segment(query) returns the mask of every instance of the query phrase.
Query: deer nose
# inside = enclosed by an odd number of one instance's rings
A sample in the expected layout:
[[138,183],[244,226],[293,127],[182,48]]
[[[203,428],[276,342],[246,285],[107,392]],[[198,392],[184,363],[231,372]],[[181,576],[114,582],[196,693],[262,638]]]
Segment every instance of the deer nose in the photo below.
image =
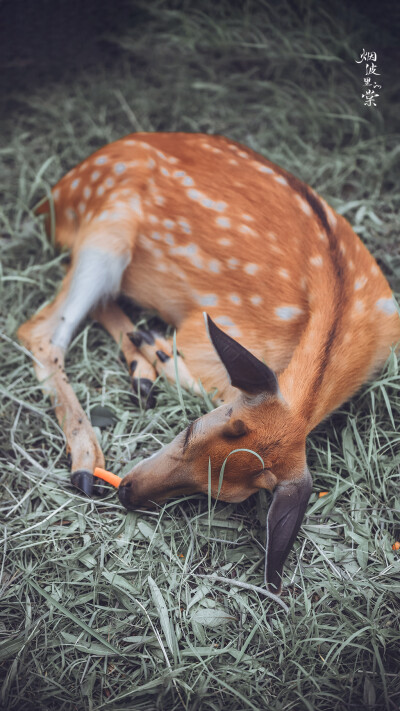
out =
[[125,508],[129,508],[131,506],[130,497],[131,486],[131,482],[129,482],[125,484],[121,484],[118,489],[118,496],[120,500],[120,501]]

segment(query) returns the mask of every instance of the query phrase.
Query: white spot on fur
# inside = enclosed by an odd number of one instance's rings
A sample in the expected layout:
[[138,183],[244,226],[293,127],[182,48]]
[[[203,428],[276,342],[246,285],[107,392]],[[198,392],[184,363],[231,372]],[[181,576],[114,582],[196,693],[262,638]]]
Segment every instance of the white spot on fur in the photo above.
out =
[[195,189],[192,188],[187,191],[187,194],[190,199],[198,201],[200,199],[201,195],[201,193],[196,189]]
[[231,257],[227,260],[227,264],[230,269],[236,269],[239,264],[239,260],[233,257]]
[[167,168],[163,166],[160,169],[161,173],[165,176],[168,176],[168,178],[170,174]]
[[85,212],[86,206],[87,205],[83,202],[80,202],[78,206],[78,210],[81,215]]
[[151,234],[152,239],[158,241],[162,240],[161,239],[161,234],[159,232],[155,231],[154,230]]
[[227,203],[220,201],[214,201],[206,196],[202,193],[195,189],[191,188],[186,192],[189,198],[200,202],[202,206],[220,212],[224,211],[227,207]]
[[310,263],[315,266],[320,267],[323,265],[323,259],[321,255],[318,255],[310,258]]
[[157,149],[156,150],[157,156],[164,160],[167,160],[167,158],[165,154],[161,151]]
[[153,246],[151,242],[145,235],[141,234],[138,237],[139,244],[144,248],[150,251],[153,251]]
[[218,298],[216,294],[203,294],[198,297],[197,300],[200,305],[205,307],[210,306],[216,306],[218,303]]
[[357,314],[363,313],[365,311],[365,307],[364,303],[361,299],[357,299],[354,303],[354,312]]
[[221,227],[225,228],[229,228],[231,225],[230,219],[226,217],[217,217],[216,220],[216,224]]
[[357,291],[361,289],[367,282],[367,278],[364,276],[361,277],[355,281],[354,288],[355,291]]
[[256,274],[256,273],[259,269],[259,265],[258,265],[254,263],[248,263],[244,265],[244,270],[247,274],[252,275]]
[[284,306],[275,308],[275,312],[278,317],[283,320],[290,320],[294,318],[303,314],[303,310],[301,308],[294,306]]
[[117,175],[121,174],[126,171],[126,167],[125,163],[121,162],[117,162],[114,167],[114,171]]
[[138,195],[136,195],[129,200],[129,205],[132,210],[140,217],[144,216],[143,215],[142,209],[141,207],[141,203],[140,199]]
[[250,301],[254,306],[258,306],[263,302],[263,298],[259,295],[254,295],[250,297]]
[[378,269],[377,265],[373,264],[371,267],[371,274],[376,275],[380,274],[379,273],[379,267]]
[[235,159],[229,159],[229,163],[233,165],[238,165],[238,161]]
[[231,244],[231,239],[224,237],[217,239],[218,244],[219,244],[222,246],[230,246]]
[[164,197],[160,195],[156,195],[155,198],[155,203],[160,206],[164,205],[165,201],[165,199]]
[[328,204],[324,201],[325,203],[325,208],[327,215],[328,221],[332,229],[335,229],[337,224],[337,220],[335,215],[333,211]]
[[109,188],[113,188],[115,184],[115,182],[113,178],[109,177],[105,180],[105,185]]
[[152,214],[148,216],[148,218],[149,222],[153,224],[157,223],[159,221],[157,217],[154,215]]
[[268,232],[267,235],[272,241],[277,241],[277,236],[272,232]]
[[295,197],[301,209],[306,215],[311,216],[312,212],[310,205],[298,194],[296,192]]
[[219,273],[221,264],[219,260],[215,259],[211,259],[208,263],[208,265],[210,272],[215,273]]
[[107,210],[103,210],[97,219],[97,221],[103,221],[107,220],[109,216],[109,211]]
[[256,161],[252,161],[252,164],[256,167],[259,172],[267,174],[274,174],[274,171],[268,166],[261,164],[257,163]]
[[175,225],[175,223],[173,220],[169,219],[164,219],[163,223],[166,228],[166,229],[170,230],[174,229]]
[[275,181],[284,186],[288,186],[288,183],[286,179],[282,176],[274,176]]
[[180,178],[180,177],[184,177],[186,173],[182,170],[175,170],[173,174],[173,177]]
[[237,294],[235,293],[229,294],[229,297],[228,297],[231,302],[236,305],[241,305],[242,301],[241,297]]
[[147,167],[151,169],[153,169],[155,166],[155,162],[153,158],[149,158],[147,161]]
[[97,194],[98,196],[102,196],[104,193],[104,189],[103,185],[100,185],[97,189]]
[[75,178],[71,183],[71,189],[73,189],[73,190],[77,188],[80,182],[80,178]]
[[289,273],[287,269],[283,268],[282,267],[279,271],[279,275],[286,279],[289,279]]
[[203,198],[201,204],[204,206],[202,207],[211,208],[213,207],[213,202],[211,199],[207,198]]
[[226,316],[218,316],[213,319],[219,326],[225,327],[226,332],[233,338],[239,337],[242,335],[240,330],[230,317]]
[[193,179],[189,176],[185,176],[182,182],[183,185],[187,187],[193,186],[194,184],[194,183]]
[[248,221],[254,221],[254,218],[248,214],[242,214],[242,216],[241,216],[243,220]]
[[376,307],[386,315],[392,315],[398,312],[393,298],[383,298],[378,299],[376,303]]
[[170,233],[166,233],[165,236],[165,243],[169,245],[174,245],[175,243],[173,235]]
[[344,243],[341,241],[340,240],[339,247],[340,251],[344,256],[346,252],[346,249]]
[[108,157],[103,155],[96,158],[94,162],[97,165],[102,165],[108,162]]
[[190,234],[191,232],[191,228],[188,222],[182,219],[180,219],[179,218],[178,223],[181,228],[185,233]]
[[181,256],[192,257],[197,254],[198,248],[196,244],[191,243],[187,245],[182,245],[174,247],[169,250],[171,255],[177,255]]
[[227,330],[227,334],[233,338],[239,338],[242,334],[242,333],[239,327],[235,325],[233,326],[227,327],[226,332]]
[[247,225],[240,225],[239,228],[239,232],[246,235],[257,236],[258,236],[258,233],[252,228]]
[[73,220],[76,218],[76,214],[74,210],[71,208],[67,208],[65,211],[65,215],[68,220]]
[[86,199],[89,199],[91,194],[91,188],[89,186],[85,186],[84,191],[83,189],[83,194]]
[[319,231],[318,234],[318,238],[322,241],[326,243],[328,242],[328,239],[325,232],[323,231]]
[[53,200],[56,201],[59,199],[60,193],[60,189],[58,188],[56,188],[52,193]]

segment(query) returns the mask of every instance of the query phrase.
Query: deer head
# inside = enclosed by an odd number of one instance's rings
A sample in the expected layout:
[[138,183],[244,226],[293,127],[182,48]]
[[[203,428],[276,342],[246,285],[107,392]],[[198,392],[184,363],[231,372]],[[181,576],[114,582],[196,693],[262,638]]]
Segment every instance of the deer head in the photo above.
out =
[[136,465],[122,481],[119,490],[119,498],[126,508],[148,507],[179,495],[211,492],[212,497],[229,502],[240,502],[262,489],[273,491],[273,497],[267,520],[266,580],[272,592],[280,591],[283,564],[300,527],[311,490],[311,478],[307,468],[305,456],[305,429],[292,413],[280,392],[277,376],[272,370],[236,341],[221,330],[207,317],[208,330],[211,341],[228,373],[231,383],[237,390],[237,397],[228,404],[224,404],[193,422],[170,443],[152,456]]

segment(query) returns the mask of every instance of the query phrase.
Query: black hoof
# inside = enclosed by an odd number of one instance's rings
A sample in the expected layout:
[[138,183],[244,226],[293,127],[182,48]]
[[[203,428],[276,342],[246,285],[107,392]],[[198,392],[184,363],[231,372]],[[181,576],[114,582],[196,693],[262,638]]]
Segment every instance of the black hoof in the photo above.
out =
[[94,481],[94,476],[90,471],[86,470],[76,470],[71,476],[71,483],[89,497],[92,497],[93,493]]
[[140,329],[136,329],[135,331],[127,334],[128,337],[135,346],[136,348],[140,348],[143,343],[150,345],[154,345],[155,341],[154,337],[150,331]]
[[162,363],[163,363],[167,362],[170,358],[170,356],[163,351],[161,350],[157,350],[156,353],[157,356]]
[[132,378],[132,384],[135,395],[133,397],[134,402],[142,405],[146,409],[150,409],[154,408],[156,404],[156,400],[154,388],[154,383],[150,379],[144,378]]

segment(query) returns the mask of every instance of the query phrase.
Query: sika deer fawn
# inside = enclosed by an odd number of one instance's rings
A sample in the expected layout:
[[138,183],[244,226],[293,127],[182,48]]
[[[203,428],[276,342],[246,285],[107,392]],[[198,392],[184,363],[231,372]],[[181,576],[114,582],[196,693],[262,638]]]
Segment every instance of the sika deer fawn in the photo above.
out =
[[[306,435],[330,412],[352,395],[385,361],[392,345],[400,340],[400,321],[389,285],[375,261],[344,218],[336,214],[311,188],[253,151],[223,137],[197,134],[137,133],[102,148],[70,172],[53,188],[51,202],[45,198],[35,212],[45,215],[49,232],[51,211],[55,218],[56,244],[72,251],[71,267],[56,298],[19,329],[19,337],[35,356],[35,369],[44,391],[51,397],[71,455],[73,483],[90,495],[95,466],[104,466],[104,458],[89,421],[73,392],[64,370],[64,354],[81,320],[89,313],[120,343],[137,391],[145,398],[158,373],[174,381],[175,371],[170,343],[157,335],[137,330],[115,301],[123,293],[145,307],[155,308],[164,320],[177,328],[179,379],[183,385],[196,391],[200,380],[207,391],[215,387],[221,405],[192,424],[158,453],[136,465],[123,480],[118,495],[126,508],[150,505],[176,495],[207,491],[210,461],[212,495],[228,502],[239,502],[263,488],[274,493],[267,523],[266,580],[270,590],[280,592],[283,564],[298,532],[313,485],[305,457]],[[207,310],[208,334],[202,318]],[[219,474],[224,464],[222,485]]]

